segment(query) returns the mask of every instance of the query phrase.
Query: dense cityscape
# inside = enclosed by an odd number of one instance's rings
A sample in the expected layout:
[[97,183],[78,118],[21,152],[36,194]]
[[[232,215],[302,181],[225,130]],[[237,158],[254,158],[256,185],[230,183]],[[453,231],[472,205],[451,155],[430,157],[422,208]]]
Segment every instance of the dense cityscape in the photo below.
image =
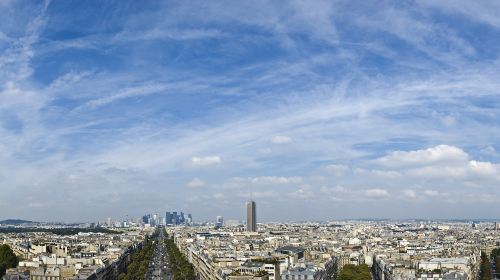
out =
[[0,0],[0,280],[500,280],[500,0]]
[[[185,217],[183,212],[165,212],[164,216],[156,214],[145,214],[142,218],[114,221],[110,218],[101,222],[70,225],[60,224],[56,225],[18,220],[8,220],[0,222],[0,239],[1,243],[0,268],[4,280],[23,280],[144,279],[256,280],[351,280],[364,279],[387,280],[433,280],[452,279],[463,280],[472,279],[483,280],[500,278],[500,271],[495,270],[500,261],[500,224],[493,221],[442,221],[420,220],[394,221],[389,220],[369,221],[341,221],[298,223],[257,223],[257,202],[249,201],[246,205],[246,222],[233,221],[225,223],[222,216],[215,217],[213,221],[196,222],[190,213]],[[15,256],[8,261],[9,254]]]

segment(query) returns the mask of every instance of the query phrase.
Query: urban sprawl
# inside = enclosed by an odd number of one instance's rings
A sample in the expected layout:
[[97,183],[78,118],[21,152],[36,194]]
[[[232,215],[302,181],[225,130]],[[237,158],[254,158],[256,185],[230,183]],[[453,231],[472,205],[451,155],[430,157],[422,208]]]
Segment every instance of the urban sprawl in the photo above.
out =
[[163,215],[147,214],[140,218],[115,221],[109,218],[101,222],[82,225],[52,224],[13,220],[0,222],[0,273],[5,280],[22,279],[38,280],[129,279],[146,279],[254,280],[362,280],[366,279],[391,280],[498,279],[497,262],[500,269],[500,225],[493,221],[428,221],[420,220],[398,221],[346,221],[287,223],[257,223],[257,204],[251,201],[246,204],[246,222],[232,221],[225,222],[222,216],[217,216],[213,222],[196,223],[191,215],[180,212],[167,212]]

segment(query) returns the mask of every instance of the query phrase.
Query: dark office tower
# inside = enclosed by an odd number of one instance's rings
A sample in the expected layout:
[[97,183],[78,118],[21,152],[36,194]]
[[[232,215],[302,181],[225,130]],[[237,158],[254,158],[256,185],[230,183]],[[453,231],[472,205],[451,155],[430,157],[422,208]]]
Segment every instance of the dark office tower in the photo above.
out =
[[170,212],[166,212],[165,217],[165,223],[168,224],[172,224],[172,216],[173,216]]
[[148,224],[149,223],[149,219],[147,215],[144,215],[142,218],[142,220],[144,224]]
[[178,223],[178,216],[177,212],[173,212],[172,223],[173,225],[177,225]]
[[180,212],[180,216],[179,221],[180,224],[184,224],[185,222],[185,217],[183,212]]
[[221,216],[217,216],[216,219],[215,226],[216,228],[220,228],[223,227],[224,223],[223,217]]
[[256,220],[256,204],[254,201],[250,201],[246,203],[247,213],[247,231],[251,232],[255,232],[257,231]]

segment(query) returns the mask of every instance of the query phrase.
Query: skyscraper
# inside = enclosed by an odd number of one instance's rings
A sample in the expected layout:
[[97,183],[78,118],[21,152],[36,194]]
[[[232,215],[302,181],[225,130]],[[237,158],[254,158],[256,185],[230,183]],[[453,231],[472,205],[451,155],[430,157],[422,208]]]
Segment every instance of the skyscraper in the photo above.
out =
[[172,223],[173,216],[170,212],[166,212],[165,216],[166,222],[164,223],[169,224],[173,224],[173,221]]
[[151,214],[145,214],[142,219],[144,224],[150,224],[151,222]]
[[218,228],[222,227],[224,224],[223,217],[221,216],[217,216],[216,220],[215,227]]
[[247,213],[247,231],[251,232],[255,232],[257,231],[256,220],[256,204],[254,201],[250,201],[246,203]]
[[177,225],[179,224],[178,221],[178,216],[177,212],[173,212],[172,223],[173,225]]

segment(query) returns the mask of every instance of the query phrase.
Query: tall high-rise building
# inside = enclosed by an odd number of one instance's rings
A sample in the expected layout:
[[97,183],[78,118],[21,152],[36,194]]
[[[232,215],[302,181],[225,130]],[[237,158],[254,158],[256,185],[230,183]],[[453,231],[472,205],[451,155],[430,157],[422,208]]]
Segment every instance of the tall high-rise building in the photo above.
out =
[[215,227],[218,228],[222,227],[224,224],[223,217],[221,216],[217,216],[216,219]]
[[177,225],[179,224],[178,221],[178,216],[177,212],[173,212],[172,223],[173,225]]
[[167,224],[173,224],[173,216],[171,212],[166,212],[165,217],[166,221],[164,222]]
[[247,213],[247,231],[251,232],[255,232],[257,231],[256,220],[256,204],[254,201],[250,201],[246,203]]
[[142,218],[143,223],[145,224],[149,224],[151,219],[151,215],[149,214],[145,214]]

